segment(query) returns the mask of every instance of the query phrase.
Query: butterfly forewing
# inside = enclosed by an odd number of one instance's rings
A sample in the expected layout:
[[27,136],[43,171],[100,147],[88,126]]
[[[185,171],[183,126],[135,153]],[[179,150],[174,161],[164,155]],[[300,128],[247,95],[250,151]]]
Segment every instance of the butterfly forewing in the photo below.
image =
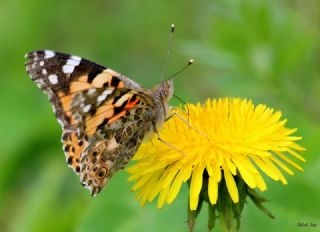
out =
[[68,165],[80,176],[81,181],[94,195],[100,191],[115,171],[124,167],[134,154],[141,142],[145,134],[149,130],[154,119],[156,102],[146,94],[140,85],[116,72],[103,66],[79,57],[48,50],[32,51],[26,55],[28,59],[26,66],[27,71],[31,78],[48,96],[52,105],[57,118],[63,129],[62,142]]

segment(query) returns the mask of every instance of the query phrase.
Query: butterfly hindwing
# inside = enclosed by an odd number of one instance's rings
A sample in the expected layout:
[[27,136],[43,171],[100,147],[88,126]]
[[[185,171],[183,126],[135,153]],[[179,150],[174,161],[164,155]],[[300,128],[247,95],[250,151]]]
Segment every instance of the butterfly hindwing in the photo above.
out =
[[107,101],[101,108],[104,107],[109,110],[102,113],[97,113],[88,119],[88,115],[85,119],[88,123],[86,126],[89,137],[89,145],[85,151],[81,154],[81,171],[80,178],[83,185],[90,189],[93,195],[96,195],[103,187],[109,178],[118,170],[123,168],[129,161],[135,153],[147,131],[151,129],[151,122],[150,118],[154,113],[151,106],[146,107],[142,94],[131,91],[119,97],[114,98],[116,101],[112,103]]

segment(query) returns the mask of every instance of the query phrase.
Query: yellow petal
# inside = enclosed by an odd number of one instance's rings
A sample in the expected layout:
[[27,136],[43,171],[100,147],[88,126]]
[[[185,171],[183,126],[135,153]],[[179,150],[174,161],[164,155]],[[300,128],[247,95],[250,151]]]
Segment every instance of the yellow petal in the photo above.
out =
[[253,175],[255,179],[255,181],[257,185],[257,186],[260,190],[261,191],[265,191],[267,188],[264,180],[260,174],[259,172],[255,173]]
[[178,174],[178,175],[173,182],[173,183],[170,188],[167,198],[167,203],[170,204],[171,204],[176,197],[178,193],[179,192],[182,185],[182,180],[181,175]]
[[227,165],[223,165],[224,176],[226,183],[228,191],[234,203],[238,203],[239,199],[238,190],[236,184],[232,175],[230,172],[230,170],[225,166]]
[[251,188],[255,188],[256,186],[256,184],[255,179],[250,171],[250,169],[247,169],[244,164],[240,159],[238,159],[234,161],[243,179],[248,185]]
[[210,203],[214,205],[215,204],[216,204],[218,197],[218,183],[214,177],[209,177],[208,186],[208,192]]
[[288,149],[288,153],[289,153],[298,159],[303,162],[305,162],[305,159],[296,152],[294,150],[290,149]]
[[304,170],[297,164],[285,156],[283,153],[279,152],[275,152],[279,157],[288,163],[292,166],[296,168],[298,170],[303,172]]
[[169,189],[169,187],[167,187],[162,189],[161,188],[160,194],[158,200],[157,208],[162,208],[166,200]]

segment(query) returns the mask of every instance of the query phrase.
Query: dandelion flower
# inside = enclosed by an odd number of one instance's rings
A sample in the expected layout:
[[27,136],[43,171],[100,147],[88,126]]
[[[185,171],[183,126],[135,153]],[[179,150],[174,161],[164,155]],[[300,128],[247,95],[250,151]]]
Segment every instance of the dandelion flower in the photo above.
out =
[[[304,162],[305,160],[299,153],[305,149],[295,142],[303,138],[292,135],[297,129],[290,129],[285,127],[287,120],[281,118],[282,114],[262,104],[256,106],[249,100],[234,98],[225,98],[216,100],[209,99],[203,104],[188,104],[185,109],[177,108],[172,110],[190,122],[188,124],[178,116],[174,116],[164,124],[159,133],[160,137],[166,144],[158,140],[157,136],[144,143],[134,157],[137,162],[127,170],[130,174],[129,181],[135,181],[132,191],[137,191],[137,198],[143,206],[146,202],[151,202],[158,196],[158,208],[163,207],[165,203],[170,204],[175,200],[184,182],[189,182],[189,207],[191,211],[197,209],[202,189],[206,187],[208,200],[212,206],[216,204],[219,198],[219,188],[224,184],[233,203],[239,203],[239,193],[236,178],[241,178],[250,189],[258,189],[264,192],[267,188],[262,173],[274,180],[287,184],[284,172],[290,175],[294,175],[293,168],[303,172],[302,167],[297,164],[296,160]],[[204,181],[204,176],[208,177]]]

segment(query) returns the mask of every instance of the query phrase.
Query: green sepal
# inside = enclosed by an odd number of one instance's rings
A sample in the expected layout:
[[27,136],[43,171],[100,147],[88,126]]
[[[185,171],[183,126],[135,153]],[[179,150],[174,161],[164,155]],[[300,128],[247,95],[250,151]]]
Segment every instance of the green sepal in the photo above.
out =
[[266,208],[262,205],[264,203],[269,201],[258,194],[254,189],[250,189],[248,186],[248,194],[250,198],[257,207],[266,215],[272,219],[275,219],[274,215]]
[[200,197],[198,204],[198,206],[196,210],[190,210],[190,200],[188,200],[188,223],[189,231],[192,232],[195,224],[196,219],[198,216],[202,208],[203,203],[203,199]]

